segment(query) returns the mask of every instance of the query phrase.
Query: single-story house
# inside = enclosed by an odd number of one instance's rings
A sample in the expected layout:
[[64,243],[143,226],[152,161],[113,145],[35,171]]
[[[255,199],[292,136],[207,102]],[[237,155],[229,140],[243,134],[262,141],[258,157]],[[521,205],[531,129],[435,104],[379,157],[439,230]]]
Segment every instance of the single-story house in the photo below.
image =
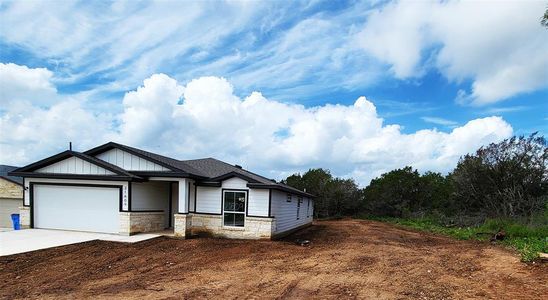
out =
[[0,165],[0,228],[7,228],[12,227],[12,223],[11,214],[19,213],[19,209],[23,206],[23,178],[14,176],[9,176],[8,172],[15,170],[18,167],[4,165]]
[[271,239],[311,224],[314,207],[314,196],[305,192],[245,170],[241,166],[229,164],[213,158],[179,160],[113,142],[109,142],[84,152],[68,150],[12,171],[10,175],[24,177],[24,204],[20,211],[23,227],[71,230],[122,234],[129,235],[140,232],[151,232],[172,229],[175,235],[180,237],[203,233],[214,236],[232,238]]

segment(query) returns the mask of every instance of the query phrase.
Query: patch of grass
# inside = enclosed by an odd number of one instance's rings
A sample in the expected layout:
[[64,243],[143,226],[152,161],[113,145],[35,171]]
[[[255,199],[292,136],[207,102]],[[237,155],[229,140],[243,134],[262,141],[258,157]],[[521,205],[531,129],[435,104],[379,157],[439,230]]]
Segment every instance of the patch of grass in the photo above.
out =
[[362,216],[362,218],[369,219],[396,224],[423,231],[431,232],[446,235],[461,240],[489,240],[494,234],[500,230],[504,231],[506,235],[504,240],[499,242],[505,245],[514,248],[519,252],[523,261],[528,262],[532,261],[538,257],[538,252],[548,253],[548,226],[543,224],[539,226],[531,226],[520,224],[510,220],[488,220],[480,226],[462,227],[445,226],[435,219],[429,218],[410,219],[386,217],[366,217]]
[[527,262],[535,260],[538,256],[538,252],[548,252],[547,244],[548,244],[547,238],[524,237],[518,238],[510,238],[503,241],[503,243],[517,250],[521,254],[522,260]]

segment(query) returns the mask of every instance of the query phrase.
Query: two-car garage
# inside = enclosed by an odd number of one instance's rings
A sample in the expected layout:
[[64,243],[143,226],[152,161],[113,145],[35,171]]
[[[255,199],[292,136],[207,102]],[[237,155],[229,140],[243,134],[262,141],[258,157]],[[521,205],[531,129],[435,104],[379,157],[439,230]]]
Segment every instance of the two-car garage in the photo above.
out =
[[30,199],[32,210],[31,216],[34,228],[71,230],[97,232],[110,233],[119,233],[119,211],[122,186],[113,185],[69,185],[47,184],[33,183],[30,188]]

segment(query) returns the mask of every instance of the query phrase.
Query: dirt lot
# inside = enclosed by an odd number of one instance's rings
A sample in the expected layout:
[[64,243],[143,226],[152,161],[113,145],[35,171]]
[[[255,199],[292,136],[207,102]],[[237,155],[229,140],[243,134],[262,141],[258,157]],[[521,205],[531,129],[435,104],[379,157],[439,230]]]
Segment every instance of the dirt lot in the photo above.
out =
[[[246,241],[199,238],[187,240],[160,238],[135,244],[94,241],[0,258],[0,298],[152,298],[156,299],[211,298],[221,295],[225,298],[277,298],[281,299],[320,298],[452,299],[479,298],[508,299],[546,299],[548,294],[548,266],[544,264],[523,264],[516,253],[485,243],[456,241],[449,238],[399,228],[392,225],[369,221],[344,220],[340,221],[323,221],[281,241]],[[311,247],[301,247],[291,242],[297,238],[306,238],[312,241]]]

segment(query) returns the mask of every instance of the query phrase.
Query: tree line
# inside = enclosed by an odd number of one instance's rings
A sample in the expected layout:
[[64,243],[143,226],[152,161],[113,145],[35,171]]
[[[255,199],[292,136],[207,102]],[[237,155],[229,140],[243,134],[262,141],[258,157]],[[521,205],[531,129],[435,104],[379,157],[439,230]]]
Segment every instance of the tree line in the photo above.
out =
[[315,218],[324,218],[363,215],[382,217],[393,217],[408,218],[429,216],[449,222],[470,223],[479,223],[489,218],[505,218],[530,220],[536,217],[547,221],[548,203],[548,150],[546,138],[535,133],[529,136],[512,137],[501,142],[482,147],[474,153],[461,157],[455,169],[445,175],[434,172],[420,173],[410,166],[390,171],[372,180],[366,188],[360,188],[353,179],[346,179],[335,177],[326,169],[311,169],[303,174],[293,174],[282,182],[297,188],[304,189],[317,196],[315,200]]

